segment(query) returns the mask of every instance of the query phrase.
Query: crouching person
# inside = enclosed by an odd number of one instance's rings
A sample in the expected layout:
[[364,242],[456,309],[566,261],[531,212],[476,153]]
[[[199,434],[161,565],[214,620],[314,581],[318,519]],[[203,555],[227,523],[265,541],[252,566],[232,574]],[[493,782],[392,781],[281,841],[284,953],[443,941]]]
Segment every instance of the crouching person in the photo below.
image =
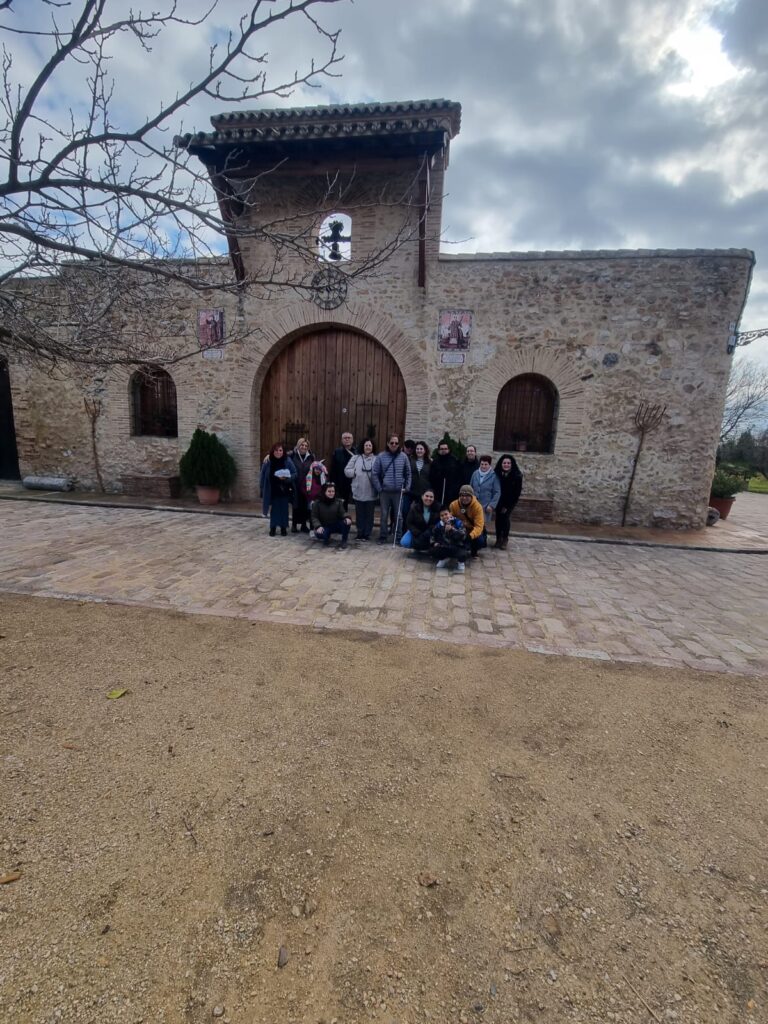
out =
[[418,553],[429,552],[432,531],[439,520],[434,492],[431,488],[427,488],[420,498],[414,498],[408,512],[406,520],[406,531],[401,540],[401,546],[412,550]]
[[459,498],[451,503],[449,507],[451,514],[461,520],[465,528],[467,534],[472,557],[477,557],[479,550],[487,546],[487,537],[483,507],[475,496],[473,489],[470,485],[463,485],[459,492]]
[[437,559],[436,569],[448,568],[451,561],[455,561],[457,572],[462,573],[466,570],[464,563],[468,553],[466,528],[460,519],[452,515],[451,509],[443,507],[440,512],[440,519],[431,532],[430,551],[433,558]]
[[332,534],[336,533],[341,536],[340,549],[346,549],[348,545],[348,537],[352,519],[345,513],[342,499],[336,497],[336,485],[332,482],[327,482],[322,487],[320,497],[313,501],[310,507],[311,525],[314,536],[322,542],[324,546],[328,546]]

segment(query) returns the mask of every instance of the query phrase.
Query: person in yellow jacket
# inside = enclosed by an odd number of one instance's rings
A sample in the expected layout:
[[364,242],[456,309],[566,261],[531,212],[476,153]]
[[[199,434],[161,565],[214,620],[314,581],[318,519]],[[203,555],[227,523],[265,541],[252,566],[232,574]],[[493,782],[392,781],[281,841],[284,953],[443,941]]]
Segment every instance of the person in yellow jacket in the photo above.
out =
[[460,487],[458,499],[452,502],[449,507],[451,514],[461,520],[465,526],[470,544],[471,557],[476,557],[480,549],[487,545],[487,536],[483,508],[474,494],[473,488],[466,484]]

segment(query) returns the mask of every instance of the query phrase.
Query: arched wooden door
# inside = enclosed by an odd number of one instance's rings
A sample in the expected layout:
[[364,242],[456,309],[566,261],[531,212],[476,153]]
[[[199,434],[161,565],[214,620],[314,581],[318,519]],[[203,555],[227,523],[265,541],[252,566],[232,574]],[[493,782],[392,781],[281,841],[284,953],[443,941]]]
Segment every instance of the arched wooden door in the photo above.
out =
[[20,475],[14,421],[11,390],[8,365],[4,360],[0,360],[0,479],[19,479]]
[[306,334],[298,338],[279,354],[268,371],[262,387],[260,413],[260,437],[262,457],[275,441],[282,441],[292,448],[299,436],[308,436],[315,457],[328,459],[345,431],[353,432],[357,449],[366,437],[371,437],[378,452],[384,447],[388,433],[397,432],[402,442],[406,416],[406,393],[403,378],[395,361],[382,345],[366,336],[349,329],[331,328]]

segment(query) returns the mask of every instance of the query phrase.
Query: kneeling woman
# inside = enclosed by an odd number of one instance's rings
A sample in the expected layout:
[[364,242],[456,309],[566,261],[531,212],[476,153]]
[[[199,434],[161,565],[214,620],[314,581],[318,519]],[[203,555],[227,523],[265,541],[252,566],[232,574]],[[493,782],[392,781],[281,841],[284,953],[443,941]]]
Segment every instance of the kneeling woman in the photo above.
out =
[[434,490],[427,488],[419,498],[414,498],[406,519],[406,532],[401,541],[401,546],[413,549],[418,552],[429,551],[431,533],[439,518],[435,502]]
[[332,533],[338,533],[341,537],[341,549],[347,548],[351,522],[351,518],[345,514],[342,498],[336,498],[336,486],[332,481],[323,485],[320,497],[311,503],[310,507],[311,523],[315,537],[323,542],[324,546],[328,546]]

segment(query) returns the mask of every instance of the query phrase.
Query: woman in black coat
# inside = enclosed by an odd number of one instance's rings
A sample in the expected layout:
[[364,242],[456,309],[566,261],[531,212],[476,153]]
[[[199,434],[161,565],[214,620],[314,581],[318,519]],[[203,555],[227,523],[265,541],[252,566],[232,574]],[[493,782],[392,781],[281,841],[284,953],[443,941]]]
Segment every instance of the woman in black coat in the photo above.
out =
[[513,456],[505,453],[498,461],[495,470],[498,477],[501,489],[501,496],[496,508],[496,541],[494,546],[502,550],[507,548],[510,529],[510,516],[519,499],[522,490],[523,476]]
[[432,488],[427,488],[420,497],[413,500],[406,519],[406,529],[411,535],[410,547],[416,551],[428,551],[432,530],[439,520],[438,508]]
[[309,534],[309,504],[307,498],[307,490],[306,481],[315,457],[311,451],[307,439],[302,437],[298,439],[296,446],[289,456],[296,470],[296,502],[293,508],[292,527],[292,533],[300,531]]

